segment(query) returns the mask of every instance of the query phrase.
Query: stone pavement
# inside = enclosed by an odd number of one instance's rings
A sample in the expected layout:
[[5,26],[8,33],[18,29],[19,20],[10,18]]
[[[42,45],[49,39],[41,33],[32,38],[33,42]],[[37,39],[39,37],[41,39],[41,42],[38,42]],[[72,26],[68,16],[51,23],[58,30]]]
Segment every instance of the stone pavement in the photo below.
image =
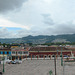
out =
[[3,66],[4,65],[0,64],[0,72],[2,72],[3,68]]
[[[54,60],[25,60],[25,62],[24,60],[22,64],[6,64],[5,67],[5,73],[2,75],[49,75],[49,71],[52,70],[53,71],[53,75],[55,75],[54,62]],[[57,63],[57,75],[64,75],[62,74],[63,72],[63,67],[60,65],[61,63],[60,59],[59,61],[58,59],[56,65]]]
[[75,75],[75,62],[65,62],[64,71],[64,75]]

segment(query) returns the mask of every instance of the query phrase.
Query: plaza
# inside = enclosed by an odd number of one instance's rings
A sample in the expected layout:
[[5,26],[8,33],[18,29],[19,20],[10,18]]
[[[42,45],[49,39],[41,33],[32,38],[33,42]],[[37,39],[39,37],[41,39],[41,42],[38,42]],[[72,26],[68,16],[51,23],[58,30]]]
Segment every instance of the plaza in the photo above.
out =
[[[53,75],[55,75],[55,69],[54,64],[54,60],[36,60],[32,59],[34,60],[26,60],[22,62],[24,63],[20,64],[6,64],[5,67],[5,73],[2,75],[49,75],[49,71],[52,70],[53,71]],[[57,63],[57,68],[56,66],[57,70],[57,75],[62,75],[63,71],[63,67],[61,65],[61,61],[59,60],[58,59],[56,65]]]
[[[5,73],[4,71],[3,75],[50,75],[49,72],[50,71],[52,70],[53,74],[54,75],[55,75],[55,68],[54,59],[50,60],[51,59],[44,59],[46,60],[42,59],[40,59],[36,60],[38,59],[34,59],[30,60],[32,59],[29,59],[25,60],[21,63],[23,64],[5,64]],[[65,62],[64,67],[64,71],[63,70],[63,66],[61,66],[61,61],[62,60],[58,59],[56,61],[56,75],[71,75],[75,75],[75,62]],[[2,72],[2,65],[0,65],[0,69]],[[64,72],[64,74],[62,73]]]

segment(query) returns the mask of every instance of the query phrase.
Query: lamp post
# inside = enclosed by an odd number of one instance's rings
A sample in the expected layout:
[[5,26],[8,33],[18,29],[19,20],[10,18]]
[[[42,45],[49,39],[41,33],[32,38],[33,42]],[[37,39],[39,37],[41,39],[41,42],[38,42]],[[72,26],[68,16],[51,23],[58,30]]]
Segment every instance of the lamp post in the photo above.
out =
[[4,67],[4,52],[3,55],[3,72],[5,72]]
[[57,50],[57,59],[58,57],[58,51],[60,50]]
[[62,51],[62,47],[61,49],[61,66],[63,66],[63,62]]
[[63,63],[63,75],[65,75],[65,60]]
[[55,75],[56,75],[56,55],[54,55],[54,59],[55,69]]

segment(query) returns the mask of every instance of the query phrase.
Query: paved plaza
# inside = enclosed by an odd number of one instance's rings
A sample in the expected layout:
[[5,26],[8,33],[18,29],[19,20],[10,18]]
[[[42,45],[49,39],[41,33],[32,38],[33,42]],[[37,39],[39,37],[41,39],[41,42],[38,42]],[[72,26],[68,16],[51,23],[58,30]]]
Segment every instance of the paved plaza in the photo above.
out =
[[[6,64],[5,67],[5,73],[2,75],[49,75],[49,71],[52,70],[53,71],[53,75],[55,75],[54,61],[55,60],[24,60],[22,64]],[[57,75],[63,75],[63,67],[61,65],[61,61],[59,60],[58,59],[56,65],[57,65],[56,69],[57,67]],[[70,68],[70,66],[65,66],[65,71],[66,69],[65,74],[65,75],[75,75],[74,73],[75,71],[74,71],[75,69],[74,65],[73,68],[74,70],[72,70],[73,72],[73,74],[69,73],[71,74],[68,73],[71,72],[72,67],[71,68],[71,70]],[[70,70],[69,72],[69,68]],[[67,70],[67,68],[68,68],[68,69]]]
[[75,75],[75,62],[65,62],[64,67],[64,75]]

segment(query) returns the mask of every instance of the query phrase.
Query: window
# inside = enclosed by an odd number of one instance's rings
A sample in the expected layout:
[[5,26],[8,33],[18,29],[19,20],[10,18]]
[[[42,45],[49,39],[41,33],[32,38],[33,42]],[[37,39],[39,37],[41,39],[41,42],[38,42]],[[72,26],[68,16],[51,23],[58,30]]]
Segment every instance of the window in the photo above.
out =
[[20,52],[17,53],[20,54]]
[[12,53],[13,54],[15,54],[14,50]]
[[22,54],[21,50],[20,52],[19,50],[18,54]]
[[25,53],[24,51],[24,54],[28,54],[27,50]]

